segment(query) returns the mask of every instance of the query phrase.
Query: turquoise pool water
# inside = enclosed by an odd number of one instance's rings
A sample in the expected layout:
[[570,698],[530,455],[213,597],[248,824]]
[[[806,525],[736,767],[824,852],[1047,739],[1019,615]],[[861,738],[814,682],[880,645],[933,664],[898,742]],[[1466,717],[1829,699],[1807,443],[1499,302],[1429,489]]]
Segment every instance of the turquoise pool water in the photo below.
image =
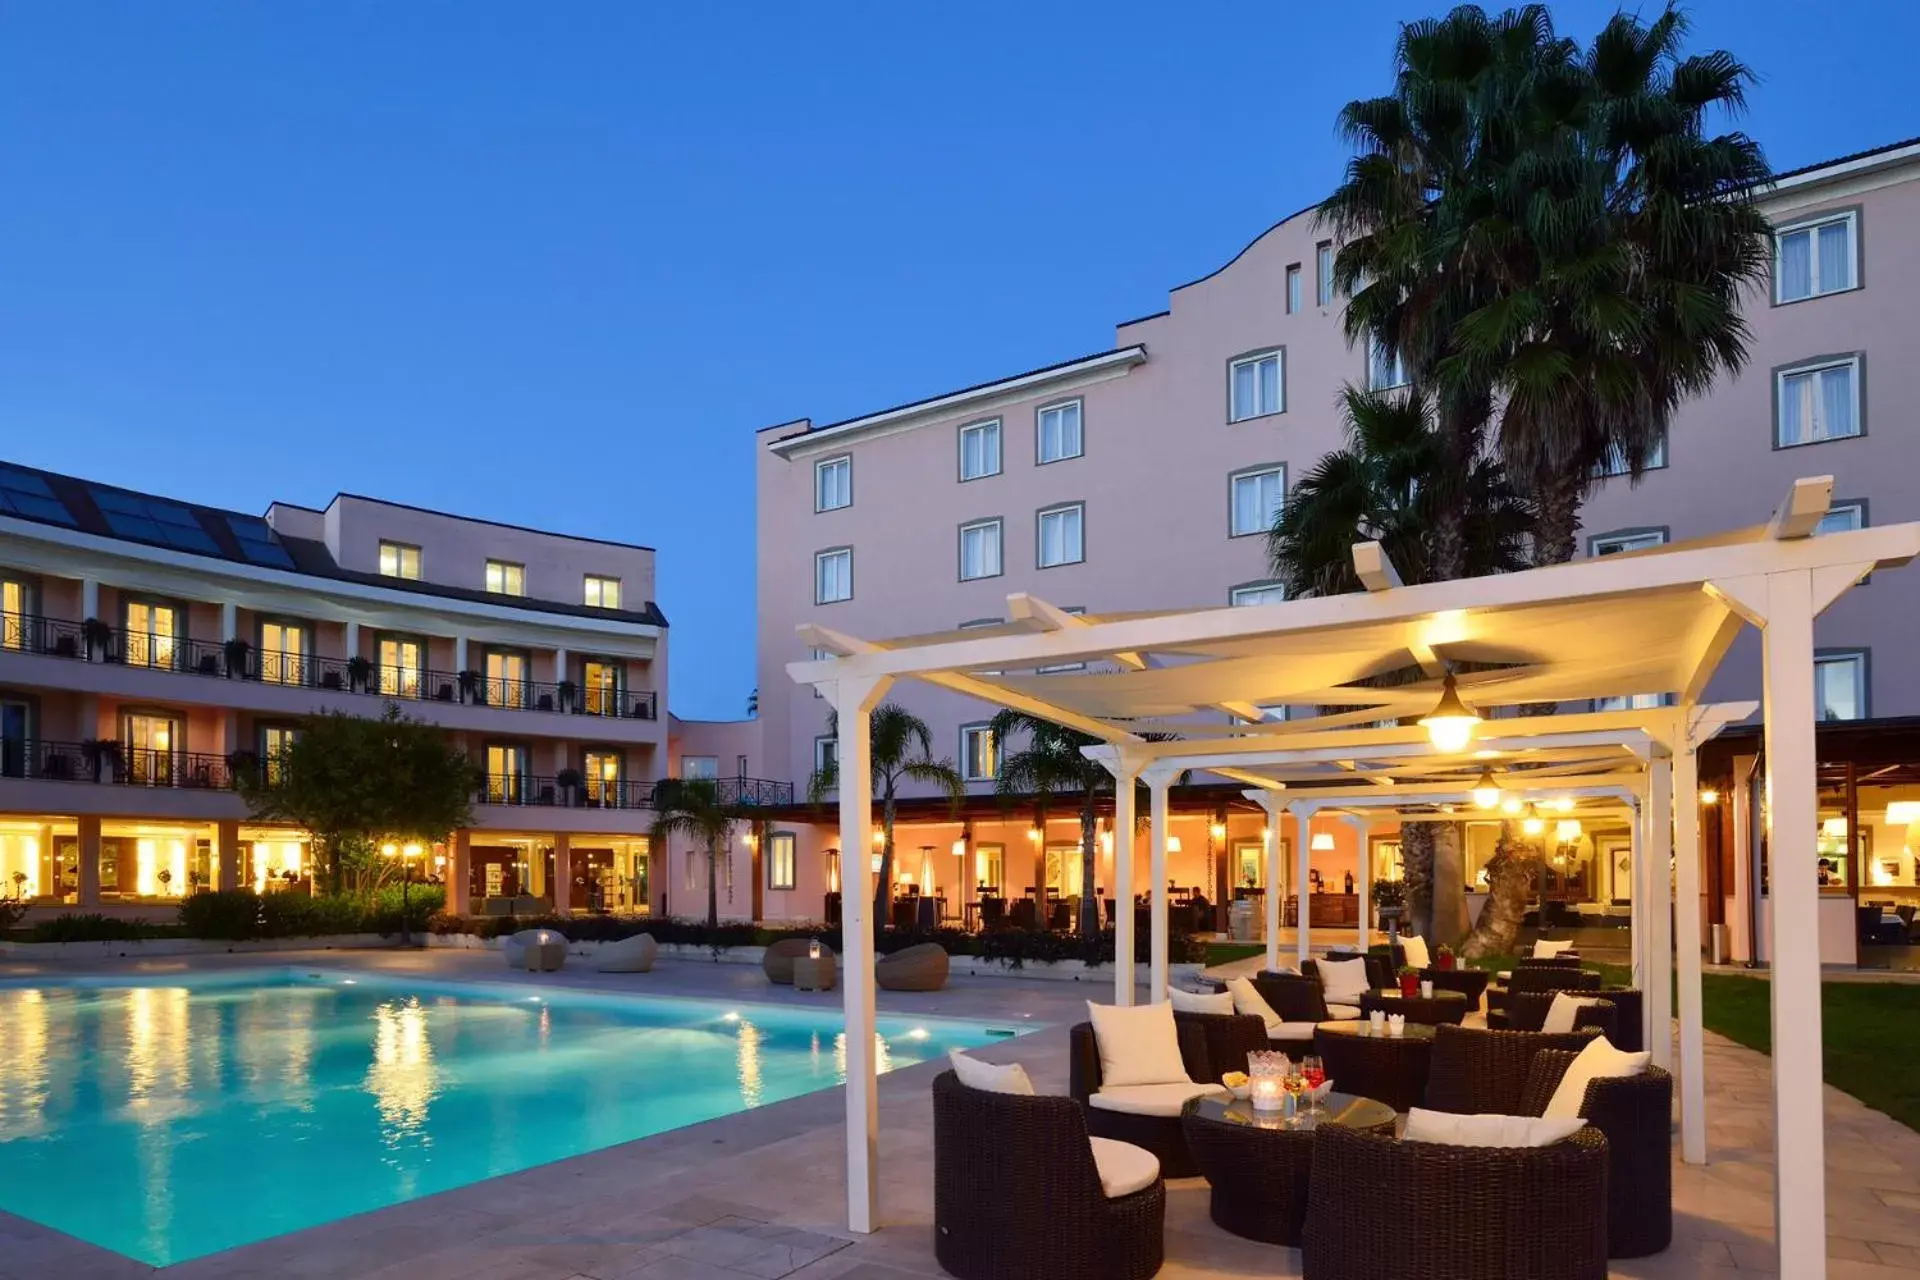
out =
[[[281,968],[185,979],[0,985],[0,1208],[158,1266],[836,1085],[844,1079],[844,1040],[838,1013],[763,1005],[597,995],[491,984],[439,984]],[[989,1024],[943,1019],[881,1019],[881,1069],[919,1062],[996,1038]]]

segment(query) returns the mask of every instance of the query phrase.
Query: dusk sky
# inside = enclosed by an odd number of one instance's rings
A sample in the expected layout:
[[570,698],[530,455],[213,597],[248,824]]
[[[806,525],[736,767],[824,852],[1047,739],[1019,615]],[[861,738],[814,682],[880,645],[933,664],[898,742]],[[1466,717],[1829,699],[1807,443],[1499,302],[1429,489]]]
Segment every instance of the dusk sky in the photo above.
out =
[[[1444,11],[1429,4],[817,4],[183,3],[0,0],[0,457],[254,512],[276,498],[320,506],[338,490],[659,548],[659,602],[672,623],[671,706],[684,717],[738,717],[754,682],[753,431],[795,417],[825,422],[1108,347],[1117,322],[1165,307],[1168,288],[1215,269],[1267,226],[1324,195],[1346,156],[1332,125],[1343,102],[1386,89],[1397,22]],[[1693,5],[1693,47],[1727,46],[1761,73],[1745,126],[1783,169],[1920,134],[1909,81],[1920,8],[1910,0],[1717,0]],[[1586,39],[1614,5],[1554,4],[1561,30]]]

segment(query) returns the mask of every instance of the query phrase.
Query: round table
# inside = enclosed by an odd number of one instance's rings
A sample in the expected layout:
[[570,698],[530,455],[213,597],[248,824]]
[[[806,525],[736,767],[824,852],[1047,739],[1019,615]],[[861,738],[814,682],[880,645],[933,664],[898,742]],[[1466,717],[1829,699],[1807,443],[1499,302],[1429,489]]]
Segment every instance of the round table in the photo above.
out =
[[1409,1024],[1437,1025],[1442,1023],[1461,1024],[1470,1008],[1464,993],[1436,988],[1431,997],[1401,995],[1398,989],[1372,990],[1363,995],[1360,1007],[1363,1020],[1376,1009],[1389,1015],[1402,1014]]
[[1336,1092],[1326,1096],[1321,1114],[1303,1113],[1290,1122],[1257,1114],[1248,1101],[1208,1097],[1188,1102],[1182,1112],[1184,1135],[1198,1168],[1211,1184],[1210,1215],[1216,1224],[1235,1235],[1270,1243],[1297,1247],[1306,1215],[1314,1133],[1320,1125],[1336,1124],[1368,1131],[1391,1131],[1396,1119],[1393,1109],[1372,1099]]
[[1464,967],[1457,967],[1452,969],[1429,968],[1421,973],[1423,978],[1434,982],[1437,990],[1449,990],[1461,992],[1467,999],[1470,1011],[1478,1009],[1482,998],[1493,975],[1484,970]]
[[1431,1025],[1408,1022],[1401,1037],[1373,1033],[1370,1023],[1365,1019],[1319,1023],[1314,1032],[1314,1052],[1322,1058],[1327,1077],[1342,1090],[1375,1099],[1399,1112],[1423,1104],[1436,1032]]

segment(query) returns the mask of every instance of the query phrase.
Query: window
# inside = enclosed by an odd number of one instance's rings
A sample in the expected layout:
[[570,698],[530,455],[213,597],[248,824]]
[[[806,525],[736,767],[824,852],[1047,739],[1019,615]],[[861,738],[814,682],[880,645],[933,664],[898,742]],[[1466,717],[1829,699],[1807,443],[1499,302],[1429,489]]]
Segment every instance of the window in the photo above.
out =
[[124,660],[127,665],[170,669],[175,666],[178,643],[184,637],[178,610],[171,606],[138,601],[128,601],[125,611],[125,645]]
[[1084,562],[1084,503],[1075,503],[1040,511],[1038,515],[1038,567],[1043,568]]
[[621,579],[595,575],[584,575],[584,602],[587,606],[614,609],[621,608]]
[[1001,422],[996,419],[961,427],[959,435],[960,449],[960,478],[962,482],[1001,474]]
[[1281,603],[1286,599],[1284,586],[1276,582],[1262,582],[1233,587],[1230,592],[1230,604],[1234,606],[1254,606]]
[[531,798],[526,793],[528,777],[528,754],[525,746],[494,744],[486,746],[487,797],[489,802],[499,804],[524,804]]
[[178,503],[89,484],[88,491],[109,528],[118,536],[182,550],[212,555],[222,554],[219,548],[190,510]]
[[270,526],[260,517],[233,514],[227,514],[226,521],[245,559],[259,565],[289,569],[296,567],[291,557],[280,544]]
[[28,625],[28,617],[31,613],[27,583],[12,579],[0,579],[0,648],[18,650],[25,647]]
[[1300,312],[1303,300],[1301,264],[1295,263],[1288,266],[1285,273],[1285,309],[1287,314],[1294,314]]
[[1785,303],[1852,289],[1857,286],[1857,213],[1850,211],[1838,215],[1793,225],[1776,232],[1775,302]]
[[1284,411],[1283,352],[1277,349],[1236,359],[1230,363],[1230,421],[1239,421]]
[[1862,435],[1860,396],[1861,357],[1857,356],[1776,372],[1776,447],[1788,447]]
[[793,890],[796,886],[796,836],[791,832],[769,832],[766,838],[765,856],[767,877],[767,889],[772,890]]
[[420,549],[415,546],[384,541],[379,542],[379,575],[412,580],[420,578]]
[[523,565],[489,559],[485,565],[486,579],[486,590],[492,593],[519,596],[525,596],[525,570]]
[[718,780],[718,756],[693,756],[683,755],[681,762],[681,778],[688,779]]
[[412,638],[384,637],[379,641],[379,670],[380,692],[385,695],[411,698],[421,697],[425,646],[423,642]]
[[1037,413],[1038,463],[1043,464],[1079,457],[1083,454],[1082,423],[1083,401],[1076,399],[1064,403],[1042,407]]
[[589,805],[601,807],[620,807],[622,798],[622,779],[624,771],[624,761],[620,752],[606,749],[590,749],[583,753],[583,774],[586,799]]
[[263,682],[290,685],[306,684],[306,661],[311,649],[310,641],[303,624],[262,621],[260,630],[259,677]]
[[1324,307],[1331,303],[1333,296],[1333,282],[1334,254],[1332,241],[1323,241],[1317,245],[1317,304]]
[[852,505],[850,454],[819,461],[815,466],[815,509],[817,513],[840,509]]
[[1866,505],[1864,501],[1852,501],[1843,503],[1832,503],[1828,512],[1815,527],[1814,536],[1831,533],[1858,530],[1866,527]]
[[175,757],[186,747],[177,722],[170,717],[134,714],[125,717],[122,767],[128,780],[135,783],[164,786],[174,784]]
[[1817,714],[1821,721],[1862,719],[1866,717],[1868,703],[1867,652],[1863,650],[1840,652],[1815,652],[1815,674]]
[[1002,571],[1002,520],[995,518],[961,526],[959,533],[959,576],[962,581],[999,576]]
[[[1082,660],[1068,663],[1035,667],[1035,674],[1050,674],[1067,673],[1085,670],[1088,664]],[[1086,611],[1085,606],[1065,606],[1063,612],[1077,616],[1084,615]]]
[[1637,694],[1606,697],[1592,700],[1591,707],[1596,712],[1648,709],[1669,705],[1669,695],[1641,693]]
[[1230,480],[1230,536],[1237,537],[1266,533],[1272,526],[1284,501],[1285,475],[1283,465],[1233,475]]
[[1401,355],[1397,352],[1389,357],[1383,344],[1369,334],[1368,345],[1368,386],[1370,390],[1379,391],[1405,386],[1409,382]]
[[992,780],[997,776],[998,760],[997,746],[990,726],[982,724],[962,726],[960,730],[961,744],[962,776],[966,781],[981,781]]
[[491,650],[485,654],[485,677],[484,700],[487,705],[519,709],[528,706],[528,680],[530,665],[527,655],[521,652]]
[[996,843],[979,843],[975,847],[976,872],[980,888],[998,894],[1004,883],[1004,869],[1005,865],[1004,846]]
[[852,553],[850,548],[840,548],[816,553],[816,604],[821,605],[849,600],[853,593],[852,570]]
[[815,737],[814,746],[814,772],[821,774],[826,774],[837,770],[837,738],[829,735]]
[[[993,617],[966,621],[958,624],[957,630],[965,630],[989,628],[1001,626],[1004,621],[998,617]],[[972,674],[987,676],[998,676],[1005,673],[999,670],[976,669]]]
[[[1595,479],[1629,475],[1629,469],[1624,452],[1617,447],[1609,448],[1608,455],[1594,468]],[[1643,466],[1647,471],[1667,467],[1667,439],[1663,437],[1649,450]]]
[[[827,649],[812,646],[809,650],[809,659],[816,662],[824,660],[832,656]],[[813,685],[812,690],[812,696],[817,699],[824,698],[818,685]]]
[[1656,547],[1666,544],[1668,534],[1662,529],[1648,530],[1629,530],[1594,536],[1589,541],[1589,556],[1595,558]]
[[265,770],[265,779],[269,786],[277,785],[286,768],[286,755],[298,738],[298,729],[290,726],[268,725],[260,728],[260,758]]
[[582,708],[586,714],[605,716],[617,716],[621,713],[624,664],[600,659],[588,658],[583,662]]

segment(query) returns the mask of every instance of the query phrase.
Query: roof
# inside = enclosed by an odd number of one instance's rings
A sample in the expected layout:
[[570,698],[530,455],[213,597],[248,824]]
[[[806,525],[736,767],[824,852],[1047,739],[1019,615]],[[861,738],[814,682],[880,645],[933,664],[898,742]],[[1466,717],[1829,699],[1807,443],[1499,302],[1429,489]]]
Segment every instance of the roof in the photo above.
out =
[[259,568],[375,587],[428,597],[488,604],[537,614],[569,616],[664,627],[667,621],[655,602],[647,600],[643,609],[612,609],[508,595],[419,580],[403,579],[341,567],[323,541],[280,534],[257,515],[166,497],[7,462],[0,462],[0,515],[131,544]]
[[1773,180],[1776,185],[1785,180],[1805,177],[1830,169],[1920,146],[1920,137],[1913,137],[1825,160],[1775,174]]

